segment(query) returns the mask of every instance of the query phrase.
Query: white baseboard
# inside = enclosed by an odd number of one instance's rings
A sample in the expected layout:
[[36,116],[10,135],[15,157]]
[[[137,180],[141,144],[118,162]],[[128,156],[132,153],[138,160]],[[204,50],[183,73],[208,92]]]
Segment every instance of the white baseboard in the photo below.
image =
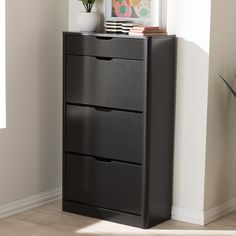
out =
[[9,203],[2,205],[0,205],[0,219],[3,218],[29,210],[40,206],[51,202],[60,198],[61,198],[62,192],[61,188],[60,188],[49,191],[45,192],[44,192],[22,199]]
[[[172,209],[172,219],[189,223],[201,225],[205,225],[231,212],[236,210],[236,197],[234,199],[204,211],[190,209],[173,206]],[[44,192],[19,200],[9,203],[0,206],[0,219],[32,209],[51,202],[55,200],[60,199],[62,194],[62,189],[58,188],[50,191]]]
[[172,219],[185,222],[194,224],[203,225],[204,223],[204,212],[202,211],[195,210],[178,207],[173,206],[172,209]]
[[189,223],[201,225],[205,225],[212,222],[225,215],[231,212],[236,210],[236,198],[233,199],[215,207],[204,211],[188,209],[174,206],[172,208],[172,219]]
[[207,224],[231,212],[236,210],[236,198],[233,199],[217,206],[204,211],[204,224]]

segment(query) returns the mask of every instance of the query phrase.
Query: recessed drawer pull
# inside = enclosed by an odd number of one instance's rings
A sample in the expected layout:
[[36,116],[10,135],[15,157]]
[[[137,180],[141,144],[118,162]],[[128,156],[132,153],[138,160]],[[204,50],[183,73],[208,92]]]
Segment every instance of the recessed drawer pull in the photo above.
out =
[[114,58],[110,57],[100,57],[96,56],[97,59],[100,60],[110,61]]
[[94,157],[95,160],[99,162],[103,162],[107,163],[112,162],[112,160],[104,158],[98,157]]
[[112,37],[104,37],[96,36],[97,39],[104,40],[112,40],[114,38]]
[[98,107],[94,107],[95,110],[103,112],[110,112],[113,110],[110,108],[106,108]]

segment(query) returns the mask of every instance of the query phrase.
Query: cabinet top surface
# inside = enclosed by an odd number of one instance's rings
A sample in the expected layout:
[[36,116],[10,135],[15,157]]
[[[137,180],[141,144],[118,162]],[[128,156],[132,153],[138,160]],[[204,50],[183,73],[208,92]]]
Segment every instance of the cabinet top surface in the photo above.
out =
[[149,38],[164,38],[175,37],[175,35],[168,35],[152,36],[132,36],[124,34],[114,34],[116,33],[111,34],[103,32],[98,33],[90,32],[80,32],[72,31],[74,32],[65,31],[64,34],[73,35],[89,36],[100,37],[113,37],[117,38],[138,39],[143,40]]

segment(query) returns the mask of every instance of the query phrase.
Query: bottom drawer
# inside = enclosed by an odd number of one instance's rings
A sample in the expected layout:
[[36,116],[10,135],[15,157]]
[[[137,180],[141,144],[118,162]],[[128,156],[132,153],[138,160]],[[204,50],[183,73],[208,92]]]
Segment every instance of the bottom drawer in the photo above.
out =
[[142,166],[113,161],[108,162],[90,157],[70,154],[66,154],[65,169],[65,194],[66,200],[78,202],[94,206],[106,208],[125,212],[135,214],[140,214],[141,210],[141,182],[142,184],[141,172]]

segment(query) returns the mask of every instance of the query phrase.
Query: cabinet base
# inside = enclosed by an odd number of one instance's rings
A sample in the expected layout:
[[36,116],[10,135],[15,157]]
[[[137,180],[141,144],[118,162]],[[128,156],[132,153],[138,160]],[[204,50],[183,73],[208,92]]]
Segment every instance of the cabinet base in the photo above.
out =
[[80,203],[69,201],[63,201],[63,211],[73,213],[79,214],[91,217],[109,221],[113,222],[127,225],[142,228],[147,228],[142,226],[142,220],[141,216],[135,215],[130,214],[112,210],[86,205]]

